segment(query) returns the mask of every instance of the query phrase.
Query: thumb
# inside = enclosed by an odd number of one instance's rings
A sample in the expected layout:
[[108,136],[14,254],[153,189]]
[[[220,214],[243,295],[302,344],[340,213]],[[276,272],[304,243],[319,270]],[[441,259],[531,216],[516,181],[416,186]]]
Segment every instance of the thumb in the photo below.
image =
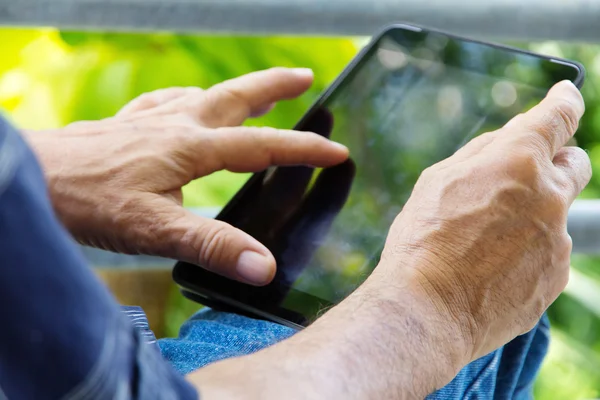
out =
[[152,209],[162,211],[149,213],[153,221],[149,228],[137,230],[144,233],[146,240],[141,241],[151,253],[159,252],[162,257],[172,258],[185,262],[198,265],[208,270],[231,279],[258,286],[269,284],[275,275],[276,265],[274,257],[268,249],[251,236],[236,228],[222,221],[215,220],[197,215],[165,198],[161,198],[162,207],[156,209],[157,205],[155,201]]

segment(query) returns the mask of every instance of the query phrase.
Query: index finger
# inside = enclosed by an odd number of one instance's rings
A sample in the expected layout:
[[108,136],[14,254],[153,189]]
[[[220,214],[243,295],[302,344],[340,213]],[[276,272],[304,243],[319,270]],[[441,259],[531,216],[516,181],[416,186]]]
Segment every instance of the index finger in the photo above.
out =
[[339,164],[346,160],[349,155],[348,148],[341,144],[332,141],[312,132],[303,132],[270,128],[248,127],[215,129],[211,135],[193,135],[191,139],[190,154],[198,165],[197,172],[198,177],[220,170],[225,169],[234,172],[254,172],[263,170],[271,166],[307,165],[315,167],[327,167]]
[[548,93],[545,99],[526,113],[515,118],[507,124],[506,128],[517,126],[525,128],[527,135],[527,140],[543,154],[552,160],[556,154],[572,137],[578,129],[579,122],[585,111],[585,105],[582,95],[571,81],[562,81],[554,86]]

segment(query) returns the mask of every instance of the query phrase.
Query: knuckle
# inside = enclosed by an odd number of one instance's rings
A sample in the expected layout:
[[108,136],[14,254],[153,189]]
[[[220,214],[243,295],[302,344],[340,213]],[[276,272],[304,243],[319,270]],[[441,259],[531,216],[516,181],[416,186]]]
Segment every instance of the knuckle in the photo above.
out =
[[544,196],[547,204],[550,209],[548,210],[550,213],[554,213],[555,218],[565,216],[567,210],[570,205],[570,198],[568,193],[571,185],[567,187],[560,185],[549,184],[546,189],[546,196]]
[[219,221],[211,221],[211,223],[207,225],[203,235],[197,237],[198,242],[193,244],[193,246],[197,252],[200,265],[210,270],[216,269],[218,264],[222,261],[225,255],[225,250],[230,239],[230,233],[225,224]]
[[527,114],[522,112],[521,112],[511,119],[509,123],[503,128],[500,130],[504,130],[509,127],[521,127],[526,125],[527,119]]
[[[509,210],[520,208],[534,209],[531,204],[535,202],[527,185],[510,183],[498,186],[495,188],[495,192],[492,200],[495,208],[503,208],[505,213]],[[522,221],[523,224],[526,221]]]
[[557,103],[553,110],[556,117],[557,123],[560,127],[565,129],[571,136],[575,133],[577,129],[579,124],[579,120],[577,115],[577,111],[574,105],[568,101],[564,100]]
[[531,186],[537,184],[541,174],[541,167],[538,159],[533,152],[521,150],[522,151],[515,151],[508,160],[505,161],[504,166],[509,177],[518,182]]
[[567,151],[566,161],[571,168],[580,173],[591,176],[592,172],[592,167],[591,160],[588,153],[583,149],[579,147],[571,147],[563,149]]
[[227,109],[230,107],[235,106],[239,107],[241,106],[246,108],[249,113],[250,106],[247,100],[242,93],[238,89],[225,85],[217,85],[205,92],[206,96],[212,101],[213,105],[218,105],[220,108]]
[[156,139],[156,148],[157,152],[169,154],[177,154],[182,153],[187,154],[190,149],[198,148],[198,143],[201,139],[204,145],[210,146],[210,135],[205,135],[197,129],[191,128],[193,129],[178,128],[180,129],[174,129],[172,133],[168,135],[163,135],[160,140]]
[[419,178],[419,181],[428,181],[432,179],[436,176],[438,172],[436,166],[434,165],[429,167],[428,167],[423,170]]
[[526,149],[519,151],[515,151],[513,157],[512,164],[516,165],[518,168],[522,168],[534,170],[538,170],[538,159],[533,152],[528,149]]
[[557,182],[565,192],[572,196],[579,194],[590,181],[592,174],[592,165],[588,154],[583,149],[575,147],[564,148],[555,156],[554,164],[561,167],[557,172],[556,177]]
[[536,198],[536,215],[542,219],[541,221],[545,223],[549,229],[561,227],[565,224],[570,203],[568,191],[555,184],[551,184],[538,191]]
[[221,121],[227,117],[227,107],[219,107],[217,97],[213,95],[204,95],[201,99],[202,100],[186,102],[186,103],[182,110],[185,114],[191,116],[193,120],[207,126],[218,126],[218,121]]
[[252,156],[240,153],[241,157],[237,161],[251,160],[252,169],[259,168],[265,168],[273,164],[276,157],[285,153],[287,147],[282,145],[279,137],[281,132],[276,129],[269,127],[244,127],[237,131],[241,138],[240,143],[244,143],[240,147],[252,152]]
[[247,133],[250,140],[258,147],[264,151],[270,149],[273,144],[279,142],[281,134],[279,130],[271,127],[252,127],[247,129]]
[[575,153],[575,157],[579,160],[581,161],[582,168],[587,172],[592,172],[592,166],[590,157],[588,153],[583,149],[579,147],[571,147],[572,151]]
[[577,166],[581,162],[589,162],[589,157],[586,151],[579,147],[563,147],[556,155],[554,159],[564,165],[571,167]]
[[187,113],[196,116],[200,121],[212,126],[218,126],[229,119],[233,115],[244,115],[250,113],[250,106],[248,102],[238,90],[225,85],[219,84],[205,91],[199,96],[197,101],[191,101],[187,103],[186,109]]
[[559,100],[552,105],[543,119],[537,124],[536,129],[541,133],[552,135],[559,131],[565,131],[572,137],[578,128],[579,122],[577,115],[577,111],[574,105],[565,100]]
[[229,100],[233,102],[245,102],[245,98],[243,97],[239,91],[233,88],[225,86],[217,86],[216,85],[215,90],[220,96],[226,100]]

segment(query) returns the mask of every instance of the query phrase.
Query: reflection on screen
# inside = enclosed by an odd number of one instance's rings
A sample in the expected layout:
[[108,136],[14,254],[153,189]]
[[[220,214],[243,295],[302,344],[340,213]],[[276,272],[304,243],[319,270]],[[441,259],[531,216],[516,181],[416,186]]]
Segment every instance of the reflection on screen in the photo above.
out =
[[377,264],[390,226],[411,194],[413,186],[424,169],[448,157],[474,137],[484,132],[498,129],[514,116],[540,101],[552,83],[558,81],[565,68],[535,56],[496,50],[489,46],[450,39],[438,34],[410,37],[410,33],[403,33],[404,39],[383,37],[343,81],[296,129],[316,132],[349,146],[351,160],[339,166],[322,170],[299,166],[273,169],[259,176],[224,215],[224,219],[257,238],[274,253],[278,266],[275,282],[263,290],[253,292],[242,300],[284,308],[311,318],[317,313],[315,297],[319,307],[337,303],[364,281]]
[[[471,139],[484,132],[497,129],[512,117],[540,100],[545,94],[544,90],[508,79],[463,69],[436,61],[431,53],[432,44],[409,53],[394,42],[383,43],[357,74],[351,77],[322,107],[331,114],[332,126],[331,139],[343,143],[349,147],[356,169],[347,201],[331,225],[328,232],[315,245],[316,250],[302,272],[292,284],[293,289],[336,303],[356,288],[370,273],[377,264],[389,227],[407,200],[421,172],[429,166],[449,156]],[[294,264],[297,258],[293,246],[281,254],[280,267]],[[283,305],[292,307],[295,299],[289,298]]]

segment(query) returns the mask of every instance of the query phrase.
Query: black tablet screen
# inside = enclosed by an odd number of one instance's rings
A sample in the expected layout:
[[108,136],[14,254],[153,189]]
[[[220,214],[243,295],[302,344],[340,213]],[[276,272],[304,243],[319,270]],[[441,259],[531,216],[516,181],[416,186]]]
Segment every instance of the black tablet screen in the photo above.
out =
[[275,168],[255,176],[235,200],[225,209],[220,218],[246,231],[264,243],[274,254],[279,267],[275,282],[266,288],[256,289],[241,285],[239,290],[229,293],[241,301],[272,313],[296,315],[297,323],[305,324],[328,306],[339,302],[365,280],[377,264],[391,223],[401,210],[420,174],[424,169],[449,156],[471,139],[484,132],[498,129],[511,118],[540,101],[552,84],[563,79],[577,79],[577,68],[543,58],[452,38],[436,33],[393,30],[381,38],[335,88],[321,100],[296,128],[316,132],[349,146],[351,159],[342,165],[324,170],[301,167]]

